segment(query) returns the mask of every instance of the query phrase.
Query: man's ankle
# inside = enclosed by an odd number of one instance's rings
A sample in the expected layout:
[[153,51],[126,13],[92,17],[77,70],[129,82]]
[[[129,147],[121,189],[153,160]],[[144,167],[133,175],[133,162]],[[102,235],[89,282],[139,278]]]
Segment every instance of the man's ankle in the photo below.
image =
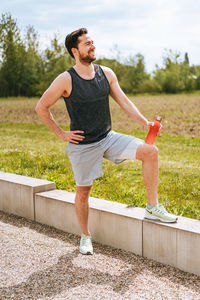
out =
[[90,236],[92,235],[88,232],[84,233],[83,231],[81,234],[81,235]]
[[157,203],[151,204],[147,203],[147,207],[150,208],[154,207]]

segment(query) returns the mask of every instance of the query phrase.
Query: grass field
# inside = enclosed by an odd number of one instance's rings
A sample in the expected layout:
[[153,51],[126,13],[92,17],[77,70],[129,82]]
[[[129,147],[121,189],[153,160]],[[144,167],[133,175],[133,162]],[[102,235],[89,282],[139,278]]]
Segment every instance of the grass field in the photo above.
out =
[[[200,129],[200,97],[196,95],[177,95],[175,96],[138,96],[132,99],[141,112],[151,121],[157,113],[163,117],[163,129],[155,144],[159,149],[160,164],[159,195],[159,202],[164,204],[171,212],[188,217],[200,219],[200,179],[199,175],[200,165],[200,139],[199,135]],[[66,189],[70,191],[75,191],[75,183],[73,178],[71,165],[65,152],[66,143],[60,140],[41,122],[34,109],[38,99],[2,98],[0,102],[0,170],[39,178],[44,178],[55,181],[58,189]],[[117,166],[105,159],[103,163],[104,177],[96,180],[91,192],[92,196],[125,203],[131,206],[139,206],[144,207],[146,203],[146,194],[141,173],[141,161],[127,161]],[[146,129],[135,123],[111,100],[111,110],[114,130],[139,137],[144,139],[147,133]],[[61,98],[51,110],[56,120],[63,128],[68,129],[69,119]]]

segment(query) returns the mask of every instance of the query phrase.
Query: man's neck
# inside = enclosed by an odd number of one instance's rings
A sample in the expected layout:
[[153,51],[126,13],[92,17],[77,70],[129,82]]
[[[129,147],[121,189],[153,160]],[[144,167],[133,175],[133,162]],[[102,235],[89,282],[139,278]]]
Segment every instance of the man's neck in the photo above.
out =
[[85,79],[90,79],[94,77],[95,73],[94,65],[92,63],[88,64],[83,64],[79,62],[76,62],[75,66],[74,67],[74,68],[79,75],[83,77],[88,77]]

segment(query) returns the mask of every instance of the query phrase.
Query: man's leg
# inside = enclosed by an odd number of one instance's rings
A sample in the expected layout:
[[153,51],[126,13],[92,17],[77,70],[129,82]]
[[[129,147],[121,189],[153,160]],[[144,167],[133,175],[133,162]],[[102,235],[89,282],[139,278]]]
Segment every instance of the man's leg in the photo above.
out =
[[158,187],[158,176],[159,172],[158,163],[158,150],[155,146],[144,144],[138,147],[136,154],[136,159],[138,159],[142,161],[142,163],[143,177],[147,192],[147,200],[148,204],[145,211],[145,218],[153,220],[159,220],[163,222],[176,222],[178,218],[174,215],[167,212],[165,208],[161,205],[161,206],[158,203],[157,191]]
[[90,235],[90,233],[88,228],[88,224],[89,206],[88,202],[90,191],[92,186],[76,186],[75,206],[77,216],[81,229],[82,234],[86,235]]
[[[144,182],[146,187],[147,195],[147,203],[145,210],[145,218],[156,220],[159,220],[163,222],[176,222],[177,216],[171,214],[167,212],[163,205],[158,203],[158,194],[157,196],[158,182],[159,171],[158,162],[158,150],[156,146],[146,144],[143,140],[133,137],[115,133],[113,137],[113,144],[109,148],[104,155],[105,158],[109,159],[114,162],[119,163],[127,159],[137,159],[142,161],[142,170]],[[118,154],[116,148],[123,150],[119,156]],[[127,140],[130,143],[126,144]],[[124,149],[121,147],[124,146]]]
[[81,233],[80,247],[79,249],[80,253],[85,254],[93,254],[92,238],[88,228],[89,205],[88,202],[90,191],[92,186],[77,186],[76,189],[75,206],[76,212],[81,229],[82,235]]
[[147,200],[148,204],[152,205],[158,203],[158,198],[157,194],[158,184],[159,169],[158,164],[158,150],[156,146],[149,145],[144,143],[138,147],[136,154],[136,159],[141,160],[142,162],[142,168],[144,184],[145,184],[147,193]]

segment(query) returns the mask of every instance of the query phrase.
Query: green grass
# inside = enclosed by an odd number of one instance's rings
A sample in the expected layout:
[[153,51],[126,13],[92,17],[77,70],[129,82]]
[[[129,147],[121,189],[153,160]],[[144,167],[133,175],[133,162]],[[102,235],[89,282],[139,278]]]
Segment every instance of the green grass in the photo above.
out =
[[[59,139],[43,124],[1,122],[0,123],[0,170],[2,171],[55,181],[58,189],[65,189],[69,191],[75,191],[75,183],[70,162],[65,152],[66,144]],[[155,145],[159,148],[160,165],[159,194],[159,202],[164,204],[173,213],[187,217],[200,219],[200,179],[199,175],[200,163],[199,157],[200,149],[200,138],[187,136],[162,134],[162,136],[157,137]],[[142,171],[141,162],[137,161],[126,161],[119,165],[116,165],[111,162],[104,160],[103,163],[104,177],[100,178],[95,181],[91,192],[91,196],[124,203],[130,206],[137,206],[144,207],[146,203],[146,193],[142,177]],[[141,138],[146,138],[146,132],[138,131],[120,131],[127,134],[131,134]],[[67,130],[68,126],[61,126]]]

